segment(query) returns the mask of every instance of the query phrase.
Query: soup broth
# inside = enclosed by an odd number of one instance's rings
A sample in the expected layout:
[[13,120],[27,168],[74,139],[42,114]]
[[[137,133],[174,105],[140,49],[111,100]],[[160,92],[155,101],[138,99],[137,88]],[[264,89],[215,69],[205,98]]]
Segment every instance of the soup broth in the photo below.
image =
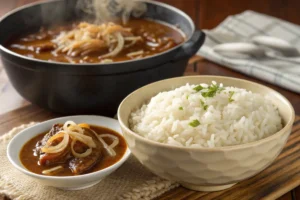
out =
[[81,63],[90,63],[117,62],[138,59],[151,56],[168,50],[184,42],[185,37],[179,29],[162,23],[145,19],[130,19],[127,24],[122,26],[126,29],[130,28],[130,34],[136,38],[140,38],[136,43],[130,43],[130,37],[125,38],[124,48],[116,55],[103,58],[102,56],[112,51],[112,49],[117,46],[113,44],[111,49],[98,49],[90,52],[86,51],[78,55],[71,55],[65,52],[57,51],[58,45],[53,41],[63,32],[71,31],[77,27],[79,23],[74,23],[71,25],[58,26],[47,29],[42,27],[39,32],[28,35],[12,40],[7,46],[10,50],[22,55],[29,57],[52,62]]
[[[30,171],[39,174],[43,174],[43,171],[53,167],[57,165],[63,166],[63,169],[59,170],[59,172],[55,173],[55,176],[70,176],[74,175],[68,165],[69,163],[67,162],[48,166],[40,164],[38,155],[36,155],[35,150],[39,141],[42,141],[44,137],[48,132],[46,132],[38,135],[33,138],[26,143],[21,150],[20,155],[20,159],[23,165]],[[94,131],[99,135],[104,134],[110,134],[114,136],[118,137],[119,141],[118,145],[114,149],[115,153],[116,151],[116,156],[109,156],[106,152],[102,150],[101,157],[97,163],[93,167],[84,173],[89,173],[101,170],[108,167],[112,165],[122,158],[126,151],[127,147],[126,143],[122,136],[121,136],[116,132],[110,129],[94,125],[90,125],[90,128]],[[112,143],[111,139],[107,137],[103,137],[103,140],[108,144]]]

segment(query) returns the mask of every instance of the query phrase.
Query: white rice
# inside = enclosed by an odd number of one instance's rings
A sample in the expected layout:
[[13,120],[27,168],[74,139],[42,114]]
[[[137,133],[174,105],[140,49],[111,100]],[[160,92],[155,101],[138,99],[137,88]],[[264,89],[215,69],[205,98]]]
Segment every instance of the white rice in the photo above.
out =
[[[193,89],[197,86],[188,84],[170,91],[162,92],[153,97],[148,104],[144,104],[141,108],[133,112],[129,120],[130,128],[134,131],[142,136],[151,140],[175,146],[196,147],[215,147],[228,146],[246,143],[262,139],[275,133],[282,128],[281,118],[276,107],[271,102],[268,97],[235,87],[222,87],[222,83],[218,86],[224,90],[220,90],[212,97],[202,97],[203,93],[208,91],[208,84],[200,84],[205,88],[197,92]],[[217,86],[214,81],[212,85]],[[233,94],[231,98],[229,94]]]

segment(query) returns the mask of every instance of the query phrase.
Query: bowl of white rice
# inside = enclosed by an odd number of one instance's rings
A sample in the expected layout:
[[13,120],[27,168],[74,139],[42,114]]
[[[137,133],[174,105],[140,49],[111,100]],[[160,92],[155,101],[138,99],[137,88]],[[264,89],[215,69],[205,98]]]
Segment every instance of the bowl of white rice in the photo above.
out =
[[240,79],[216,76],[188,76],[164,80],[153,83],[139,89],[127,96],[120,105],[118,111],[118,118],[127,143],[133,154],[143,165],[158,176],[178,182],[185,187],[196,190],[205,191],[215,191],[228,188],[245,179],[255,175],[263,170],[271,164],[279,154],[284,146],[290,133],[294,119],[294,109],[288,100],[279,93],[263,85]]

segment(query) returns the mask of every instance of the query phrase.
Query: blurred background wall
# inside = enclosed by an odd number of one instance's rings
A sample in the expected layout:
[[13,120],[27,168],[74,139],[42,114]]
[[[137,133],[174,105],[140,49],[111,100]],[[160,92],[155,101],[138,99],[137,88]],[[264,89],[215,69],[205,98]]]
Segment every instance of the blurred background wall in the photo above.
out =
[[263,13],[283,19],[291,22],[300,25],[300,0],[159,0],[159,1],[167,3],[181,9],[185,12],[191,16],[198,28],[206,29],[210,29],[216,26],[226,18],[227,16],[235,14],[240,13],[246,10],[252,10]]
[[[216,26],[228,16],[235,14],[240,13],[246,10],[252,10],[263,13],[283,19],[291,22],[296,24],[300,24],[300,0],[157,0],[159,1],[167,3],[179,8],[191,16],[198,28],[206,29],[210,29]],[[34,1],[32,0],[0,0],[0,15],[1,15],[15,7],[29,3]]]

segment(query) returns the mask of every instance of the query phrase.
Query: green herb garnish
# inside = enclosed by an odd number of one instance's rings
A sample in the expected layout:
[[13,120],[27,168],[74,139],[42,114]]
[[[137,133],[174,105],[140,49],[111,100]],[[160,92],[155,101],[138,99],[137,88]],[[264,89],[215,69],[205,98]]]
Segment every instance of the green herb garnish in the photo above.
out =
[[186,98],[187,100],[189,97],[189,95],[187,95]]
[[235,92],[233,91],[229,91],[229,102],[233,102],[235,100],[233,99],[232,98]]
[[213,97],[216,95],[217,91],[218,93],[222,91],[223,89],[224,91],[224,88],[217,85],[211,84],[213,85],[210,85],[207,89],[207,91],[201,93],[203,97]]
[[203,89],[205,88],[200,85],[197,86],[192,89],[198,92],[202,90]]
[[209,106],[205,104],[204,101],[200,100],[201,104],[206,112],[207,109],[208,107]]
[[194,120],[190,122],[189,125],[193,127],[196,127],[200,125],[200,122],[198,120]]
[[200,100],[202,106],[206,105],[205,104],[203,100]]
[[179,107],[179,110],[183,110],[183,107]]

